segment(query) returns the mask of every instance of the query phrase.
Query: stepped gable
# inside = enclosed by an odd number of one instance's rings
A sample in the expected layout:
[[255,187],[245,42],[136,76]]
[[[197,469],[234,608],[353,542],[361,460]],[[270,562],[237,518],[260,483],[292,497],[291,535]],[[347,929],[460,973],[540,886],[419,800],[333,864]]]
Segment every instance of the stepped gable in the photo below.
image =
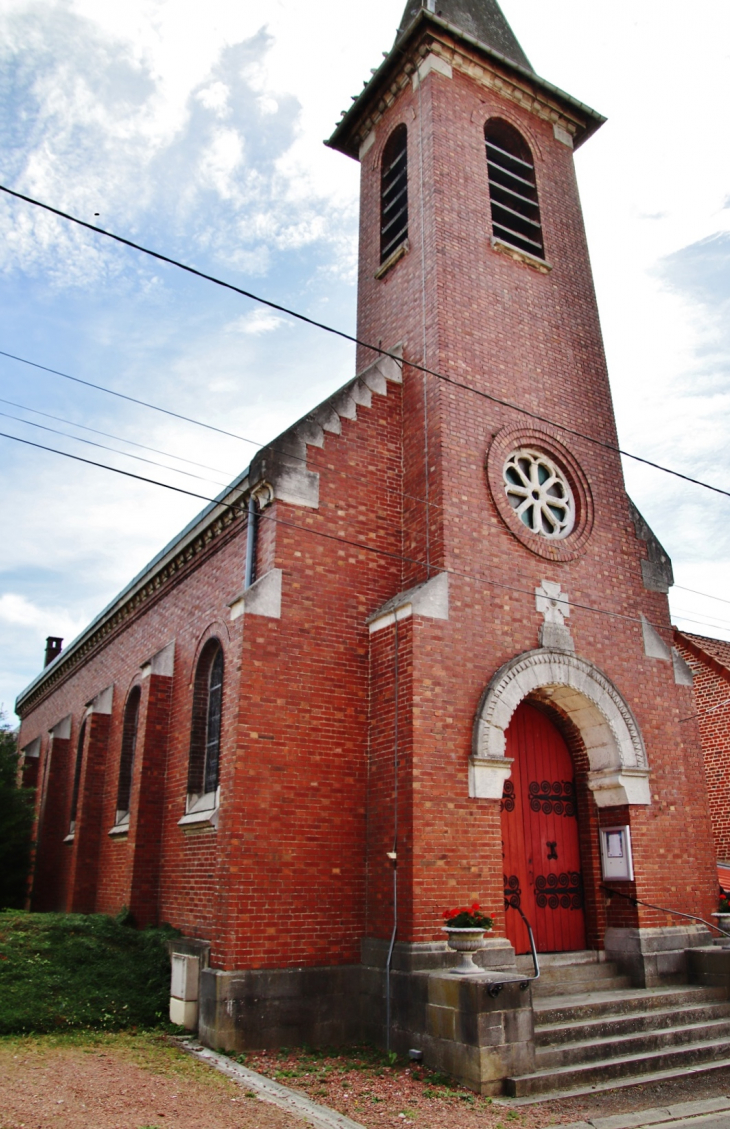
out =
[[319,474],[307,468],[307,447],[323,447],[326,433],[341,435],[343,419],[356,420],[358,407],[370,407],[373,394],[386,395],[388,383],[402,383],[402,348],[399,344],[390,351],[392,355],[383,355],[272,442],[258,452],[253,458],[249,472],[249,488],[254,490],[265,482],[273,489],[273,497],[283,502],[316,508],[319,501]]
[[356,420],[358,407],[371,407],[372,395],[387,395],[388,383],[402,384],[402,348],[400,344],[374,362],[256,454],[249,467],[228,486],[165,547],[17,697],[15,710],[22,718],[53,689],[59,685],[96,649],[165,587],[193,564],[215,538],[236,526],[245,515],[245,500],[251,492],[265,483],[269,488],[269,499],[315,508],[319,505],[319,474],[307,468],[307,447],[324,447],[325,433],[342,434],[342,419]]
[[408,0],[399,28],[396,43],[422,9],[433,12],[436,16],[522,68],[532,71],[532,67],[501,10],[496,0],[435,0],[432,6],[422,0]]

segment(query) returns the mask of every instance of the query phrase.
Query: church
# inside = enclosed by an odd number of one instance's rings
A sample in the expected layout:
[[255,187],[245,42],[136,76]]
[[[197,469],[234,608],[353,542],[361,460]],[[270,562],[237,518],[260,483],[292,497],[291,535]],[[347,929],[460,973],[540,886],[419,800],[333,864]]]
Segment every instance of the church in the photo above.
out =
[[[688,664],[674,644],[667,599],[672,562],[626,494],[573,157],[603,123],[602,116],[535,73],[495,0],[409,0],[395,41],[326,143],[361,167],[357,372],[349,382],[258,453],[239,477],[158,555],[68,647],[51,639],[47,666],[17,699],[27,779],[38,788],[32,909],[132,914],[138,926],[170,921],[184,936],[174,944],[171,1013],[210,1046],[230,1049],[362,1041],[414,1052],[481,1093],[531,1094],[659,1070],[712,1069],[730,1062],[730,953],[711,942],[718,883],[708,801]],[[459,976],[442,928],[444,909],[476,902],[495,920],[470,976]],[[591,1019],[601,1019],[605,1047],[587,1054]],[[549,1035],[571,1008],[575,1043]]]

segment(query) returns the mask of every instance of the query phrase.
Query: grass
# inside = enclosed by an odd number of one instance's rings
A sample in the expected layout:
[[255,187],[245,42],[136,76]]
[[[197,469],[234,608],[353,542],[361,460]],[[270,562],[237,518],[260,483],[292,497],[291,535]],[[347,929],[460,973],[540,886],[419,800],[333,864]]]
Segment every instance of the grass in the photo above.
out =
[[169,992],[170,963],[165,941],[176,934],[169,927],[139,931],[104,915],[31,914],[17,911],[0,911],[0,1035],[57,1032],[77,1028],[111,1031],[132,1027],[156,1027],[166,1021]]

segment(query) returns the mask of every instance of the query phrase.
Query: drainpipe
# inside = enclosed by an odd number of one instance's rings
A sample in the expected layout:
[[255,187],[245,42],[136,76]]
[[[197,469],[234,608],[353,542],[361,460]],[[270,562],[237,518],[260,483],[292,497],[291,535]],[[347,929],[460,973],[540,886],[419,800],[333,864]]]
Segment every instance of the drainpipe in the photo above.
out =
[[390,979],[392,959],[397,932],[398,896],[397,861],[398,833],[398,768],[399,764],[398,731],[399,709],[398,680],[399,675],[398,662],[399,641],[398,636],[398,622],[396,613],[394,628],[394,646],[395,650],[394,661],[394,811],[393,850],[386,856],[391,860],[393,867],[393,926],[386,964],[386,1052],[391,1053],[391,1000]]
[[244,588],[247,589],[252,585],[255,579],[255,564],[257,532],[257,515],[255,498],[253,492],[249,495],[248,506],[247,540],[246,547],[245,578]]

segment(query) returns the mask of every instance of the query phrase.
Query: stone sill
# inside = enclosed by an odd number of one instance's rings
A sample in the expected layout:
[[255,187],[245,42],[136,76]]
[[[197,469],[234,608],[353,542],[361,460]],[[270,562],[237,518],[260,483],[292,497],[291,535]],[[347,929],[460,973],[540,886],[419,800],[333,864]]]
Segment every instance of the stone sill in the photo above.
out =
[[540,258],[516,247],[497,237],[491,237],[491,245],[494,250],[528,266],[542,274],[548,274],[553,270],[552,265]]
[[118,824],[120,825],[115,825],[109,830],[108,835],[114,837],[124,837],[128,836],[129,830],[129,824]]
[[382,279],[398,261],[406,255],[410,249],[409,240],[406,238],[402,244],[392,252],[390,256],[383,262],[375,273],[374,278],[378,280]]
[[67,835],[63,840],[63,843],[73,843],[75,839],[75,833],[73,832]]
[[216,808],[190,812],[185,815],[178,821],[178,825],[186,829],[203,829],[206,825],[217,830],[219,809]]

